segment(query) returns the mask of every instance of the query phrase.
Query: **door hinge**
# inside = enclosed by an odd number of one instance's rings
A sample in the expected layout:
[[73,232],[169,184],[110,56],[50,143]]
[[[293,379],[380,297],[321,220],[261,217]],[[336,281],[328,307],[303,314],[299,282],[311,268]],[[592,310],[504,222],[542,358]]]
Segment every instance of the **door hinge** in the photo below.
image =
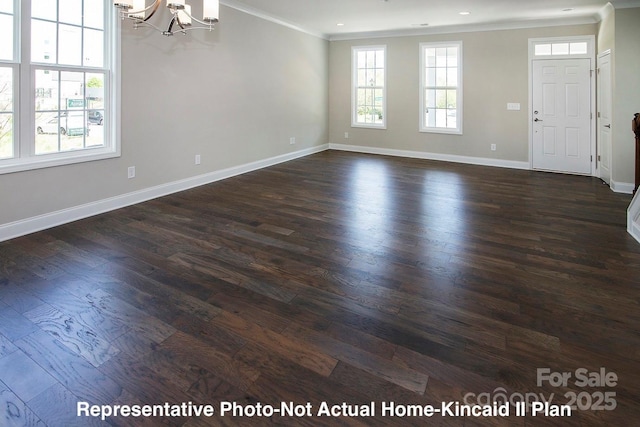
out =
[[597,117],[600,118],[601,117],[601,113],[599,112],[598,111]]
[[590,113],[590,118],[592,121],[593,117],[593,113]]
[[601,160],[601,156],[599,155],[597,157],[599,163]]
[[590,156],[590,161],[593,162],[593,155]]

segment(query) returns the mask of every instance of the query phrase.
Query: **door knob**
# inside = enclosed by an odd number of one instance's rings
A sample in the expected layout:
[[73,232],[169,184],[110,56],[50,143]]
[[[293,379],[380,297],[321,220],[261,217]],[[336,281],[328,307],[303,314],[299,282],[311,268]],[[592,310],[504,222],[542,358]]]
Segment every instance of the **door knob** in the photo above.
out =
[[544,120],[541,120],[537,118],[536,117],[534,121],[537,122],[541,122]]
[[609,128],[610,130],[611,126],[610,124],[606,125],[603,127]]

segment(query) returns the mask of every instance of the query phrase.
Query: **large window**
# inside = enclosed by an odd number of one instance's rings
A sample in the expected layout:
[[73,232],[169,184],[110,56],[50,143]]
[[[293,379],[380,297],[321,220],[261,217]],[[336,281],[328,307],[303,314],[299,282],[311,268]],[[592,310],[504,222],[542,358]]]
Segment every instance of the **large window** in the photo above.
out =
[[359,127],[386,128],[386,46],[352,47],[352,126]]
[[[111,2],[103,0],[0,0],[0,173],[118,156],[117,134],[114,119],[116,101],[115,96],[116,43],[114,37]],[[27,39],[20,40],[20,34],[30,35]]]
[[443,43],[420,43],[421,64],[420,87],[420,130],[424,132],[432,132],[462,134],[462,64],[462,42],[447,42]]

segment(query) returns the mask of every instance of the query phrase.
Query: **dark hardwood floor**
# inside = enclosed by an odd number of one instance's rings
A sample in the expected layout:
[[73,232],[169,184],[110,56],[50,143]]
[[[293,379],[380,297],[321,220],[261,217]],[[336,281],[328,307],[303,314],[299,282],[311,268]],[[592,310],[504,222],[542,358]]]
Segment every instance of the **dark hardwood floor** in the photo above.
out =
[[[640,425],[640,245],[626,233],[626,209],[631,197],[615,194],[594,178],[327,151],[322,153],[0,244],[0,426],[155,426],[282,425],[605,426]],[[207,404],[236,401],[245,408],[289,402],[319,408],[320,404],[376,405],[377,417],[228,417],[100,418],[75,416],[78,401],[94,405]],[[493,417],[381,417],[382,402],[439,407],[446,402],[475,403],[537,395],[556,404],[566,404],[574,392],[580,405],[614,410],[576,410],[570,418],[532,417]],[[539,384],[538,368],[571,375],[566,385]],[[602,369],[618,378],[592,387],[577,384],[582,372],[593,378]]]

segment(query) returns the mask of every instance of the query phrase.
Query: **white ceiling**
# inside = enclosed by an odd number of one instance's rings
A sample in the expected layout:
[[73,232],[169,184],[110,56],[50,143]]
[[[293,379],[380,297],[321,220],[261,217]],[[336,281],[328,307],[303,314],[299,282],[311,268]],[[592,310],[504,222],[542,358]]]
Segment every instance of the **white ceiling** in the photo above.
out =
[[[448,30],[458,30],[462,27],[522,27],[537,25],[542,21],[550,21],[571,23],[597,22],[599,13],[607,4],[609,0],[220,0],[223,4],[283,23],[330,39],[354,37],[356,33],[389,32],[444,32]],[[610,0],[615,8],[640,7],[640,0]],[[471,13],[465,16],[459,14],[464,11]]]

